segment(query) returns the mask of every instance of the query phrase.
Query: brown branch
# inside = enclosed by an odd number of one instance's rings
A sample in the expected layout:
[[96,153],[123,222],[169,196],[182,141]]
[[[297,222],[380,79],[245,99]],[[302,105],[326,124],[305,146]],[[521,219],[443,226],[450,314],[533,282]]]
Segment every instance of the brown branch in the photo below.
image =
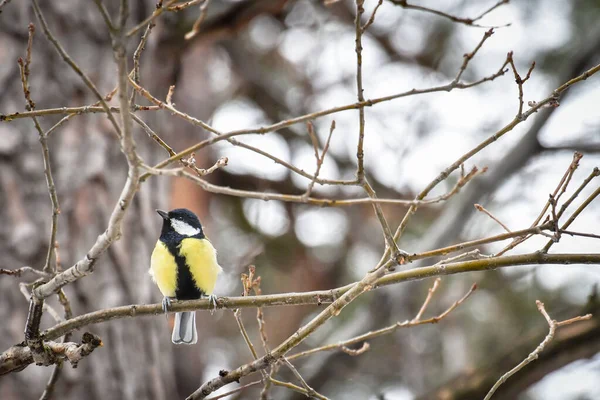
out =
[[362,27],[361,29],[362,33],[366,32],[370,26],[374,23],[375,17],[377,12],[383,3],[383,0],[378,0],[378,2],[371,14],[371,15],[367,21]]
[[[470,272],[491,270],[522,265],[547,264],[589,264],[600,265],[600,254],[547,254],[536,252],[526,254],[488,258],[444,264],[433,265],[409,270],[390,273],[380,278],[373,283],[373,289],[394,284],[426,278]],[[313,304],[317,305],[331,303],[334,299],[338,299],[357,283],[355,282],[335,289],[297,293],[289,293],[242,297],[221,297],[217,299],[217,308],[231,309],[253,307],[264,307]],[[41,335],[44,340],[54,340],[72,331],[89,325],[118,319],[148,315],[163,315],[162,304],[151,304],[147,305],[129,305],[100,310],[81,315],[47,329]],[[174,312],[205,310],[210,310],[213,306],[205,299],[200,300],[178,301],[172,303],[170,310]]]
[[45,35],[54,46],[56,50],[62,58],[71,68],[77,75],[79,75],[85,84],[94,94],[101,105],[102,110],[106,113],[118,136],[122,136],[121,130],[117,122],[112,113],[111,109],[92,81],[79,66],[66,52],[62,46],[50,31],[49,28],[36,0],[32,1],[35,14],[40,22]]
[[[333,120],[331,124],[329,134],[322,152],[319,157],[318,150],[318,141],[314,132],[312,129],[311,139],[312,139],[315,152],[316,162],[316,169],[313,178],[309,184],[306,191],[303,196],[307,199],[311,195],[314,185],[318,179],[323,162],[327,152],[329,148],[331,138],[333,133],[335,129],[335,120]],[[309,124],[309,134],[311,133],[312,125],[313,124]]]
[[126,37],[132,36],[152,22],[164,12],[168,10],[170,6],[171,6],[178,0],[171,0],[167,1],[163,6],[163,0],[160,0],[152,14],[129,31],[127,32]]
[[596,234],[587,233],[570,231],[561,229],[560,232],[571,236],[578,236],[591,238],[600,239],[600,235]]
[[523,100],[523,84],[529,79],[532,72],[535,66],[535,60],[531,65],[529,69],[525,78],[521,78],[517,70],[513,60],[513,53],[512,51],[507,54],[507,59],[512,69],[518,89],[519,107],[518,106],[517,118],[522,118],[524,101]]
[[[44,133],[36,117],[31,118],[39,135],[39,139],[42,149],[42,153],[44,165],[44,170],[48,191],[52,206],[51,227],[47,254],[45,263],[43,269],[44,273],[51,273],[55,270],[52,266],[52,260],[55,247],[58,221],[58,217],[60,210],[56,189],[53,178],[47,139],[47,134]],[[31,111],[35,109],[35,104],[32,99],[29,87],[28,80],[30,73],[30,68],[33,38],[35,31],[34,25],[31,22],[28,29],[29,33],[25,60],[19,58],[19,64],[24,95],[27,103],[27,110]]]
[[[125,213],[130,205],[137,190],[140,176],[139,166],[140,161],[135,151],[135,145],[132,134],[132,120],[127,97],[128,79],[126,52],[124,42],[123,29],[128,12],[125,2],[121,3],[119,30],[113,33],[113,48],[117,65],[118,75],[118,95],[119,105],[121,110],[122,132],[119,128],[122,151],[128,163],[128,173],[127,178],[118,200],[109,218],[107,229],[97,238],[95,243],[85,256],[74,265],[65,271],[58,274],[48,282],[34,289],[33,296],[37,299],[43,299],[55,293],[65,285],[90,274],[99,256],[104,253],[121,234],[121,227]],[[39,19],[43,20],[38,8]],[[37,9],[36,0],[33,7]]]
[[191,31],[185,34],[184,39],[189,40],[193,38],[199,33],[201,25],[205,19],[206,18],[208,5],[210,4],[210,0],[204,0],[200,8],[200,13],[197,19],[194,23]]
[[[348,286],[347,291],[308,323],[287,339],[270,353],[251,363],[243,365],[236,369],[213,379],[205,383],[187,399],[201,399],[227,384],[237,381],[242,377],[266,368],[271,365],[300,343],[326,321],[340,313],[343,308],[361,294],[372,289],[381,283],[384,283],[390,279],[396,279],[401,275],[404,281],[408,275],[414,274],[418,271],[420,278],[432,276],[438,276],[475,270],[482,270],[495,269],[503,266],[504,262],[510,261],[512,265],[516,265],[517,259],[524,264],[541,263],[550,263],[557,260],[555,256],[542,253],[534,253],[525,255],[483,259],[445,265],[432,266],[390,274],[383,276],[385,269],[392,265],[391,261],[372,272],[368,273],[360,282]],[[578,255],[574,257],[579,261],[572,260],[573,264],[585,260],[596,259],[597,255]]]
[[[149,35],[156,24],[150,22],[147,26],[134,53],[133,58],[133,73],[132,77],[133,81],[139,84],[140,82],[140,61],[141,55],[146,45]],[[132,108],[135,106],[135,96],[137,92],[133,91],[130,98],[129,107]]]
[[[541,221],[551,204],[550,199],[557,197],[561,193],[566,190],[566,187],[570,181],[572,175],[579,165],[579,162],[582,156],[582,153],[575,152],[571,163],[548,200],[545,204],[541,211],[531,225],[532,228]],[[497,254],[498,255],[504,254],[521,243],[529,239],[531,236],[529,235],[524,237],[520,237],[514,240]],[[577,195],[593,177],[590,175],[582,185],[568,201],[563,205],[564,209],[562,209],[556,217],[557,221],[564,211]]]
[[[561,231],[567,229],[571,224],[581,213],[600,193],[600,187],[598,187],[573,213],[568,219],[560,228]],[[556,241],[550,239],[541,251],[547,252],[550,248]]]
[[[445,180],[450,174],[461,166],[466,161],[485,148],[499,139],[507,133],[513,130],[515,126],[525,121],[531,115],[550,103],[557,103],[560,96],[566,90],[574,84],[582,81],[600,71],[600,63],[577,77],[570,80],[553,91],[552,95],[543,100],[532,105],[530,109],[523,113],[521,118],[515,118],[505,126],[482,142],[477,146],[460,157],[452,164],[444,170],[432,181],[427,186],[423,191],[416,196],[415,200],[422,200],[441,182]],[[410,218],[416,211],[419,205],[411,205],[397,229],[394,235],[394,240],[398,241],[408,224]],[[389,254],[384,254],[385,258]]]
[[6,275],[11,276],[20,277],[24,274],[28,273],[32,273],[44,278],[48,279],[52,277],[52,275],[39,270],[28,266],[25,266],[20,268],[14,269],[8,269],[0,268],[0,275]]
[[184,177],[192,181],[207,191],[213,193],[237,197],[258,199],[263,200],[276,200],[295,203],[302,203],[321,206],[328,206],[332,207],[358,205],[359,204],[383,204],[422,205],[433,204],[446,199],[458,191],[450,193],[442,199],[438,198],[428,200],[379,199],[375,197],[371,197],[354,199],[326,199],[310,197],[306,198],[302,195],[293,195],[274,193],[269,193],[236,189],[213,184],[195,175],[189,173],[181,168],[171,169],[156,169],[152,167],[144,166],[142,167],[148,171],[146,174],[155,175],[166,175]]
[[[64,364],[62,360],[58,360],[56,364],[46,385],[46,387],[39,400],[48,400],[52,398],[54,392],[54,388],[63,368]],[[60,290],[58,294],[59,301],[63,307],[64,311],[64,319],[67,320],[72,318],[72,311],[70,303],[64,291]],[[62,338],[62,342],[63,344],[69,341],[72,335],[69,333]]]
[[536,360],[539,356],[539,355],[553,339],[557,328],[576,322],[591,319],[592,315],[590,314],[573,318],[560,322],[558,322],[550,318],[544,307],[544,304],[540,301],[536,299],[536,304],[539,311],[545,318],[549,326],[549,331],[547,335],[544,339],[532,353],[520,363],[512,369],[503,375],[501,377],[490,390],[485,397],[484,400],[490,400],[493,395],[500,386],[509,378],[517,372],[524,368],[528,364]]
[[[433,294],[439,285],[439,277],[429,290],[428,295],[416,317],[409,321],[398,322],[390,326],[363,334],[341,342],[322,346],[294,354],[287,357],[290,360],[308,356],[321,351],[341,350],[352,356],[360,355],[369,349],[370,347],[366,340],[393,333],[399,329],[412,327],[420,325],[437,323],[444,318],[464,302],[467,298],[471,296],[476,289],[475,283],[466,294],[460,299],[455,302],[446,310],[437,316],[421,320],[422,313],[427,307]],[[346,347],[363,342],[363,346],[360,349],[352,350]]]
[[479,211],[485,214],[491,218],[493,220],[500,225],[509,233],[511,233],[511,230],[503,223],[489,211],[479,204],[474,204],[474,207]]
[[[81,345],[73,342],[61,343],[50,341],[44,343],[44,349],[48,355],[47,363],[42,365],[51,365],[65,360],[69,361],[72,366],[76,367],[79,361],[91,353],[98,347],[103,345],[102,341],[96,336],[87,332],[83,334]],[[34,353],[29,347],[21,345],[15,345],[0,355],[0,376],[13,372],[19,371],[31,364],[36,362]]]
[[315,398],[321,400],[328,400],[328,398],[320,394],[313,389],[305,380],[299,372],[287,358],[283,356],[282,361],[291,371],[294,375],[300,382],[305,391],[305,395],[308,397]]
[[[485,26],[476,24],[475,22],[481,19],[486,15],[502,5],[509,3],[510,0],[500,0],[479,15],[473,18],[468,18],[455,16],[435,9],[430,8],[417,5],[409,4],[407,0],[390,0],[390,2],[396,5],[406,9],[411,9],[431,13],[458,23],[464,24],[468,26],[483,28],[488,28]],[[510,26],[510,23],[503,25],[503,27]]]
[[223,398],[239,392],[242,391],[247,388],[253,386],[260,384],[263,380],[257,380],[241,386],[235,389],[219,395],[208,398],[207,400],[215,400]]
[[[463,63],[460,68],[453,82],[458,83],[463,74],[467,68],[470,61],[472,60],[483,45],[494,33],[493,27],[489,29],[489,30],[485,32],[481,40],[476,46],[473,51],[463,54]],[[504,71],[505,66],[508,64],[508,56],[505,62],[500,69],[500,71]]]
[[557,214],[557,219],[559,219],[570,205],[577,197],[581,192],[592,180],[600,175],[600,169],[597,167],[595,167],[588,177],[581,184],[567,201],[564,202]]
[[[364,0],[355,0],[356,4],[355,27],[355,41],[356,63],[356,73],[357,95],[358,103],[365,102],[362,78],[362,33],[361,18],[364,12]],[[359,128],[357,150],[357,169],[356,173],[357,181],[361,183],[364,181],[364,153],[365,117],[364,105],[358,108],[359,114]],[[388,239],[386,236],[386,243]],[[386,244],[391,245],[391,243]]]

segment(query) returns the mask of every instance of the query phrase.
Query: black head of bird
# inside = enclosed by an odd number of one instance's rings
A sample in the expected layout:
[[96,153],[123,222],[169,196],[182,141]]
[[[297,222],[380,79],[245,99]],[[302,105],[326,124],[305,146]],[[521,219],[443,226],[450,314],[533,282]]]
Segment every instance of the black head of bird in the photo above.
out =
[[[181,208],[166,212],[158,209],[157,212],[163,219],[163,225],[160,238],[167,239],[171,236],[204,238],[203,228],[197,216],[188,209]],[[177,239],[177,237],[173,237],[170,239]]]

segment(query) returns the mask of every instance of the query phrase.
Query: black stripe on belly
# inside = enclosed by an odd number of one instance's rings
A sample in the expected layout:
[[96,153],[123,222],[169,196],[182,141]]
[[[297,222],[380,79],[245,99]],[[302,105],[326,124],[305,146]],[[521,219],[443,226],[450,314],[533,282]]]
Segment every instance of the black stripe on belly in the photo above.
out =
[[170,252],[175,258],[177,266],[177,278],[176,299],[181,300],[186,300],[199,299],[206,294],[199,289],[198,289],[193,279],[189,268],[184,257],[182,257],[179,253],[178,243],[165,243],[167,246]]

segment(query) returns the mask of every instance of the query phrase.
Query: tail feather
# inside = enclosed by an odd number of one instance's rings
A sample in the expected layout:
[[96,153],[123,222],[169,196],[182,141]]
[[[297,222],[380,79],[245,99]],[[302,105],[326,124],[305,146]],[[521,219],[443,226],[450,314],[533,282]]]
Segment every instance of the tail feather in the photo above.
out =
[[172,342],[175,344],[193,344],[197,343],[198,338],[195,320],[195,312],[178,312],[175,316],[175,322],[172,334]]

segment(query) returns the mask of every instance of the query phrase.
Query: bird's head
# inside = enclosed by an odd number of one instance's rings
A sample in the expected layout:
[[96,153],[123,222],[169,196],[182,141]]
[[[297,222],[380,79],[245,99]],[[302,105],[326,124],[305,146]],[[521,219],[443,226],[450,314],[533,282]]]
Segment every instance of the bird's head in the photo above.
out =
[[197,216],[188,209],[181,208],[179,209],[175,209],[168,212],[160,210],[156,210],[159,215],[163,218],[163,223],[162,234],[166,234],[173,231],[179,235],[188,237],[201,235],[203,237],[203,231],[202,226]]

